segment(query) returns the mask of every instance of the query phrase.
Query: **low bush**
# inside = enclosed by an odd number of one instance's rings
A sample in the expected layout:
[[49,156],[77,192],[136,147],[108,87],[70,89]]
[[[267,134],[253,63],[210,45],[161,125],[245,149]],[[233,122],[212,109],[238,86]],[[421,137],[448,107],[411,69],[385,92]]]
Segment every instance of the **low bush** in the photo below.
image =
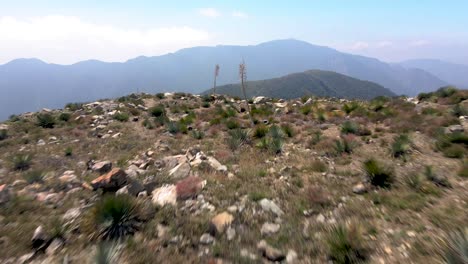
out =
[[229,138],[227,139],[227,143],[229,147],[233,152],[242,146],[249,143],[250,142],[250,138],[249,133],[247,130],[238,129],[234,129],[234,130],[229,131]]
[[409,153],[409,152],[411,148],[411,141],[408,135],[407,134],[403,134],[395,137],[393,142],[391,146],[391,152],[393,157],[398,158],[404,156]]
[[443,258],[447,264],[457,264],[468,263],[468,228],[464,227],[466,228],[451,233],[448,236],[442,249],[443,253]]
[[30,171],[24,174],[23,173],[23,177],[28,184],[38,183],[42,183],[45,176],[45,174],[43,171],[37,170],[32,170],[34,171]]
[[266,136],[269,130],[267,129],[269,128],[262,124],[256,126],[253,133],[253,137],[258,138],[262,138]]
[[56,123],[55,117],[52,114],[48,113],[40,113],[36,116],[37,120],[37,125],[43,128],[54,128],[54,127]]
[[129,115],[127,113],[123,112],[119,112],[117,113],[112,117],[116,120],[120,122],[127,122],[129,119]]
[[376,160],[374,159],[369,159],[364,162],[363,166],[369,180],[372,185],[377,187],[388,188],[393,184],[394,180],[394,173],[392,169],[388,167],[385,166]]
[[0,141],[4,140],[8,137],[8,133],[6,129],[1,129],[0,132]]
[[148,110],[151,116],[155,117],[159,117],[165,115],[165,110],[163,106],[161,105],[156,106],[152,107]]
[[70,120],[71,116],[71,114],[69,113],[64,112],[60,114],[58,118],[60,121],[67,122]]
[[329,258],[335,263],[364,263],[369,257],[369,249],[364,240],[363,234],[362,227],[356,223],[351,225],[339,224],[331,227],[328,233],[327,239],[328,251]]

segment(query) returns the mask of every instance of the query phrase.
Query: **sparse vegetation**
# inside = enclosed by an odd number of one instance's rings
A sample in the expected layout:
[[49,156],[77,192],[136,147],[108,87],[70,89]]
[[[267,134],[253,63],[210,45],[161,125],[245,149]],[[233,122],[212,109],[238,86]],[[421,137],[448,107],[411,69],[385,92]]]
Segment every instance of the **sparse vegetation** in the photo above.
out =
[[363,167],[364,165],[364,170],[366,173],[369,179],[371,184],[378,187],[387,188],[391,187],[391,186],[394,181],[394,174],[393,170],[387,167],[380,162],[374,159],[369,159],[364,162]]
[[16,154],[18,155],[14,155],[12,160],[13,164],[13,168],[16,170],[25,170],[29,169],[32,163],[32,159],[31,155],[27,154]]
[[368,259],[369,255],[369,250],[365,243],[362,232],[362,227],[355,223],[351,224],[339,224],[330,228],[327,240],[327,242],[329,249],[329,256],[331,260],[335,263],[363,263]]
[[56,123],[55,117],[52,114],[48,113],[39,113],[37,116],[37,125],[43,128],[54,128],[54,127]]
[[139,206],[135,200],[131,197],[126,195],[108,195],[99,200],[90,211],[85,223],[93,238],[99,238],[104,240],[115,239],[134,234],[141,227],[140,214],[141,214]]

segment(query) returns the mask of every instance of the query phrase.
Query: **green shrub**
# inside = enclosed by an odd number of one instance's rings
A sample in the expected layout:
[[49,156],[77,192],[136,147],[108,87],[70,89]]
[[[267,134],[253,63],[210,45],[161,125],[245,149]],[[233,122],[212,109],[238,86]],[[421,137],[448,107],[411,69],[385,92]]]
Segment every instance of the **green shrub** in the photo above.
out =
[[73,149],[71,147],[67,147],[65,150],[65,156],[68,157],[72,156],[73,154]]
[[4,140],[8,137],[8,133],[6,129],[1,129],[0,132],[0,141]]
[[300,109],[300,112],[304,115],[309,115],[312,111],[312,109],[310,105],[304,105],[306,106],[302,106]]
[[192,137],[195,139],[199,140],[203,139],[205,135],[203,131],[195,130],[193,130],[192,133]]
[[459,145],[456,145],[454,144],[442,150],[442,151],[444,155],[445,156],[449,158],[463,158],[465,152],[465,148]]
[[32,157],[28,154],[18,154],[14,156],[12,160],[13,164],[13,168],[16,170],[25,170],[29,169],[32,163]]
[[71,116],[71,114],[70,113],[66,113],[64,112],[60,114],[58,118],[60,121],[67,122],[70,120]]
[[225,123],[227,128],[231,130],[236,129],[240,127],[239,123],[234,119],[228,119]]
[[164,99],[165,97],[164,93],[157,93],[156,96],[158,99]]
[[188,131],[188,129],[186,125],[182,123],[173,121],[168,121],[167,123],[166,121],[166,126],[169,133],[173,134],[182,133],[187,133]]
[[464,178],[468,178],[468,162],[466,161],[464,161],[462,166],[458,173],[459,176]]
[[295,132],[291,125],[287,124],[282,124],[281,127],[282,130],[286,136],[290,138],[294,136]]
[[468,228],[465,227],[464,230],[459,230],[454,232],[450,234],[446,240],[445,244],[443,248],[443,258],[447,264],[457,264],[468,263]]
[[371,184],[378,187],[387,188],[391,187],[391,186],[394,181],[394,174],[393,170],[387,167],[386,167],[376,160],[374,159],[370,159],[366,161],[365,161],[363,165],[365,171],[369,179]]
[[452,110],[452,114],[457,117],[464,116],[468,115],[468,108],[465,107],[460,104],[458,104],[454,106]]
[[261,124],[261,125],[256,126],[253,133],[253,137],[257,138],[261,138],[265,137],[269,130],[268,129],[265,125]]
[[73,112],[78,110],[82,109],[83,105],[82,103],[69,103],[65,105],[65,108]]
[[28,184],[38,183],[42,183],[45,176],[45,173],[42,171],[38,170],[34,170],[23,174],[23,177]]
[[210,102],[202,102],[202,107],[205,108],[209,108],[210,106]]
[[391,147],[392,156],[396,158],[401,157],[405,155],[410,152],[411,146],[411,141],[408,135],[404,134],[395,137]]
[[352,101],[354,102],[346,103],[344,104],[342,108],[343,111],[347,114],[349,114],[355,110],[360,106],[358,102]]
[[85,224],[85,228],[92,232],[92,237],[106,240],[111,239],[117,239],[125,236],[134,234],[140,228],[141,222],[141,212],[139,206],[132,196],[125,195],[106,195],[95,204],[91,209],[84,224]]
[[158,105],[158,106],[151,107],[149,110],[150,115],[154,117],[159,117],[165,115],[165,110],[163,106],[162,105]]
[[345,264],[352,263],[365,263],[369,256],[369,249],[365,244],[362,232],[362,228],[356,224],[349,226],[343,224],[339,224],[330,228],[326,241],[328,246],[328,254],[330,259],[335,263],[341,263]]
[[409,187],[414,190],[418,191],[422,189],[421,188],[424,182],[424,178],[421,174],[417,173],[410,173],[404,177],[404,181],[407,185]]
[[310,165],[311,170],[315,172],[326,172],[328,168],[327,164],[319,160],[313,160]]
[[261,149],[269,151],[275,154],[277,154],[281,153],[283,149],[283,145],[284,137],[282,130],[278,126],[274,125],[270,127],[267,137],[262,138],[258,143],[257,146]]
[[424,174],[427,179],[435,184],[439,186],[446,187],[451,187],[451,184],[446,177],[435,174],[431,166],[426,166],[425,169]]
[[239,129],[235,129],[230,131],[229,132],[229,136],[230,136],[227,141],[229,148],[233,151],[237,150],[240,147],[250,142],[249,132],[245,130]]
[[154,129],[155,127],[154,123],[148,118],[145,118],[142,123],[143,126],[148,129]]
[[120,122],[127,122],[129,119],[129,115],[127,113],[123,112],[119,112],[117,113],[112,117],[116,120]]
[[337,155],[347,154],[351,154],[356,146],[357,146],[357,142],[354,139],[354,138],[348,135],[346,136],[342,136],[340,140],[335,140],[334,150]]
[[48,113],[39,113],[36,118],[37,118],[37,125],[43,128],[54,128],[54,127],[56,123],[54,116]]
[[350,121],[346,121],[342,124],[341,129],[341,133],[346,134],[357,134],[359,127],[357,123]]

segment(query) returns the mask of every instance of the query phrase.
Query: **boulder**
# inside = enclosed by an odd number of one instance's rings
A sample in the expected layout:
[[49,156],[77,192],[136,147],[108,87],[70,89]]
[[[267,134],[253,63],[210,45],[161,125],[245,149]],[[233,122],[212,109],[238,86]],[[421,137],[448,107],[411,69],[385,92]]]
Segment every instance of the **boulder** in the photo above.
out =
[[206,184],[206,180],[203,180],[199,177],[192,176],[184,179],[180,181],[176,184],[177,196],[178,200],[183,200],[191,198],[194,198],[199,194]]
[[261,234],[265,236],[269,236],[273,234],[278,232],[280,228],[280,226],[279,224],[266,222],[266,223],[263,224],[261,228]]
[[95,179],[91,182],[91,187],[92,185],[93,190],[102,189],[105,191],[116,191],[122,187],[127,184],[127,175],[124,171],[119,168],[115,168],[110,171],[110,172]]
[[253,98],[253,103],[255,104],[259,104],[267,102],[268,99],[266,97],[262,96],[258,96]]
[[258,202],[264,211],[269,211],[275,214],[279,217],[283,215],[284,213],[274,202],[265,198]]
[[112,163],[109,161],[103,161],[95,163],[94,163],[91,168],[91,170],[102,174],[105,173],[109,172],[112,168]]
[[181,163],[177,165],[169,171],[169,176],[170,176],[175,179],[180,179],[185,178],[190,175],[191,168],[189,163],[185,161],[186,162]]
[[177,201],[177,195],[176,186],[174,185],[165,185],[161,187],[156,189],[152,192],[152,203],[160,206],[163,206],[167,204],[176,205]]
[[234,219],[234,217],[230,214],[227,212],[223,212],[219,214],[212,218],[211,223],[210,223],[212,228],[211,228],[213,232],[211,233],[223,233],[226,228],[230,226]]

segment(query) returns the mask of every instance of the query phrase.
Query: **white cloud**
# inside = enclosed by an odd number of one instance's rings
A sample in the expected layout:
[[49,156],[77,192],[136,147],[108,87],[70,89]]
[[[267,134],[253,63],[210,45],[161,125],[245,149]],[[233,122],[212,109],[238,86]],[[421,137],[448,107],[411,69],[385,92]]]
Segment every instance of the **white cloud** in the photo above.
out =
[[62,63],[70,63],[90,58],[108,61],[121,61],[141,55],[155,55],[170,52],[182,48],[201,44],[210,39],[210,34],[205,31],[196,29],[186,26],[180,26],[144,29],[126,29],[108,25],[95,24],[83,21],[78,17],[58,16],[46,16],[20,20],[14,17],[0,17],[0,34],[1,38],[0,47],[0,64],[16,58],[37,57],[51,62]]
[[239,18],[248,18],[248,15],[246,13],[238,11],[233,11],[231,15],[234,17]]
[[349,48],[352,50],[358,50],[367,49],[369,47],[369,43],[360,41],[356,42]]
[[198,11],[200,15],[212,18],[216,18],[221,16],[221,14],[217,9],[213,8],[200,8]]
[[416,47],[425,46],[431,43],[428,42],[430,41],[422,40],[415,40],[417,41],[413,41],[409,43],[409,46]]
[[381,41],[377,43],[377,47],[382,48],[393,46],[393,42],[389,41]]

